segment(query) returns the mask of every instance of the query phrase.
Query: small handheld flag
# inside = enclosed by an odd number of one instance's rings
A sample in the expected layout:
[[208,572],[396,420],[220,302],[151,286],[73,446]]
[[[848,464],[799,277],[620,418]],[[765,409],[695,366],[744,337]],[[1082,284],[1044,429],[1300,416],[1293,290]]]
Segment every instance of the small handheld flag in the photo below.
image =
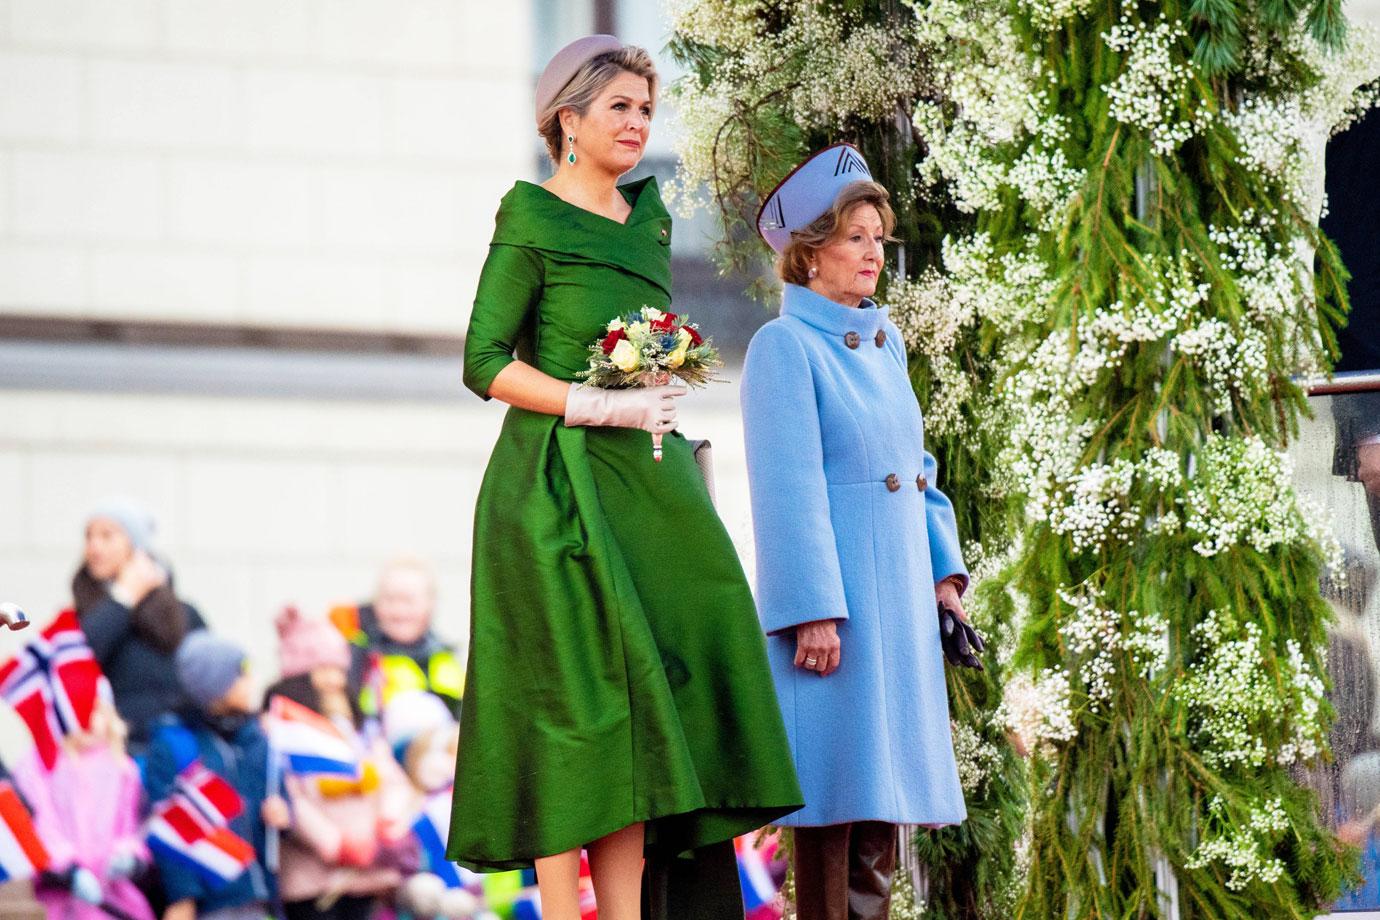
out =
[[237,879],[255,858],[254,848],[228,828],[228,823],[243,812],[243,800],[227,782],[198,761],[194,761],[177,776],[172,796],[156,806],[146,826],[148,845],[155,855],[191,869],[213,888],[219,888]]
[[6,781],[0,781],[0,883],[31,878],[46,869],[49,864],[49,856],[34,828],[31,817],[11,784]]
[[91,715],[98,701],[103,674],[78,624],[75,610],[64,611],[0,669],[0,696],[12,705],[31,731],[38,754],[46,769],[51,769],[56,762],[61,741],[68,734],[89,728]]
[[264,723],[271,746],[280,757],[284,758],[288,770],[298,775],[337,775],[360,779],[363,766],[358,750],[330,720],[305,706],[282,696],[274,696]]

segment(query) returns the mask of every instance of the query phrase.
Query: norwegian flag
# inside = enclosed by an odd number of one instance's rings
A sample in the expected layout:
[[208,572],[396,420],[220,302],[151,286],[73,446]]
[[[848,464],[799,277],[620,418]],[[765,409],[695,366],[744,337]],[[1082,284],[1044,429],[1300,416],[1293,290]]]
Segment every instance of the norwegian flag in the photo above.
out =
[[0,668],[0,696],[12,705],[30,730],[44,768],[51,769],[56,762],[61,741],[66,735],[89,727],[91,715],[98,701],[103,677],[100,668],[78,624],[75,611],[70,609],[59,614],[51,624],[29,642],[21,652]]
[[214,889],[236,880],[255,859],[253,846],[228,829],[229,822],[243,812],[243,800],[227,782],[198,761],[193,761],[176,778],[173,791],[168,799],[156,806],[146,826],[148,846],[158,856],[191,869]]
[[0,883],[31,878],[48,867],[49,856],[36,832],[30,815],[12,786],[9,782],[0,782]]

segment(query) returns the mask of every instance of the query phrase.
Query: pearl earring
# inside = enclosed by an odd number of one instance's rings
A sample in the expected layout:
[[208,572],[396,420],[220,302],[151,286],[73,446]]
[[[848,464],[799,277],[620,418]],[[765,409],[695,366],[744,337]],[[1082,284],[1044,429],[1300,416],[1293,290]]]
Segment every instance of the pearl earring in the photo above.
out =
[[808,271],[808,277],[812,279],[817,276],[817,269],[813,266],[811,266]]
[[575,137],[572,135],[568,135],[567,138],[571,148],[567,158],[568,163],[575,164],[577,159],[574,150]]

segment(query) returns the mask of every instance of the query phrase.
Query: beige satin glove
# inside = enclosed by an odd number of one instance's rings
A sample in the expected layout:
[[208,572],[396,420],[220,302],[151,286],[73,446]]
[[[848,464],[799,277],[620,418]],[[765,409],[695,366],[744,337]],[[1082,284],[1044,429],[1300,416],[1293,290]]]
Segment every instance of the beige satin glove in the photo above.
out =
[[688,392],[687,387],[670,385],[640,388],[615,390],[572,384],[568,392],[565,413],[565,425],[569,427],[581,426],[619,427],[640,429],[656,435],[674,431],[677,420],[677,409],[674,401]]

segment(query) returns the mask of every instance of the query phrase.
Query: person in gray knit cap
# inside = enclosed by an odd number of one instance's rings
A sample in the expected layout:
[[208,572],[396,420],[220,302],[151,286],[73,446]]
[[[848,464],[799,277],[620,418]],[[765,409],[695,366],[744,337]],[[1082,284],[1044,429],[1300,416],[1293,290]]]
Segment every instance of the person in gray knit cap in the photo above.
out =
[[245,810],[230,823],[230,830],[254,846],[257,858],[237,879],[217,887],[179,861],[155,856],[169,906],[162,920],[260,920],[275,897],[275,879],[264,859],[268,828],[285,829],[289,820],[286,803],[268,787],[269,748],[256,714],[256,689],[243,648],[228,640],[201,629],[186,636],[175,653],[174,668],[185,700],[182,707],[158,720],[148,749],[143,781],[151,804],[165,800],[173,790],[178,773],[195,759],[230,784],[242,798]]
[[143,753],[153,720],[176,704],[181,694],[173,673],[172,657],[186,635],[205,626],[197,610],[176,596],[167,566],[157,559],[155,548],[156,521],[150,512],[134,500],[122,496],[105,499],[87,517],[82,563],[72,581],[73,599],[79,625],[111,685],[116,708],[129,727],[129,750],[137,758]]

